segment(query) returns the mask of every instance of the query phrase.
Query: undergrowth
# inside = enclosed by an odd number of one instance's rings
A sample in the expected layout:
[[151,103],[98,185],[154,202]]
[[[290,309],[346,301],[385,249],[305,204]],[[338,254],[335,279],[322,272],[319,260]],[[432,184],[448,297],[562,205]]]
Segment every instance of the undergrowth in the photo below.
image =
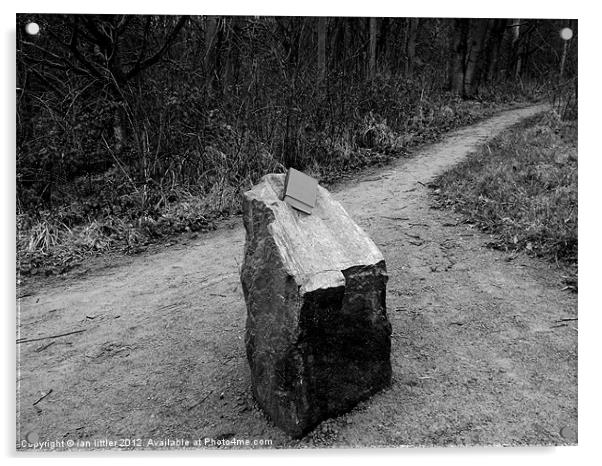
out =
[[486,232],[493,234],[495,239],[488,245],[495,248],[514,253],[520,251],[547,259],[567,270],[566,280],[568,288],[576,290],[578,213],[577,204],[577,121],[566,122],[561,120],[556,112],[551,111],[521,123],[493,140],[468,159],[437,179],[433,185],[439,206],[451,207]]
[[[43,210],[17,209],[17,272],[20,276],[61,274],[79,264],[87,257],[111,251],[134,253],[141,251],[149,244],[179,233],[212,230],[219,219],[241,213],[241,194],[268,172],[285,172],[285,166],[273,155],[269,147],[249,135],[238,131],[224,121],[213,121],[218,137],[202,149],[194,149],[184,158],[203,168],[195,182],[183,185],[177,170],[184,169],[175,165],[166,172],[160,183],[150,182],[142,186],[134,184],[125,169],[117,164],[104,173],[77,178],[69,186],[69,191],[61,194],[69,200],[57,207]],[[472,123],[497,111],[505,101],[465,101],[450,96],[446,98],[421,99],[414,112],[395,124],[370,110],[344,133],[337,135],[317,134],[300,137],[306,158],[293,164],[319,179],[322,184],[328,186],[350,173],[370,165],[383,164],[393,158],[407,155],[412,148],[423,143],[435,141],[448,130]],[[520,100],[521,96],[512,96],[512,100]]]

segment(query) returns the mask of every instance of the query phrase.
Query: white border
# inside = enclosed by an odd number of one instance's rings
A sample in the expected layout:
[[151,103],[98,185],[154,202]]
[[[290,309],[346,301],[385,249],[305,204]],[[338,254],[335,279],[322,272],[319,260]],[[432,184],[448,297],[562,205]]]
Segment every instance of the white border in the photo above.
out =
[[[0,75],[3,107],[0,113],[3,148],[2,159],[2,198],[0,218],[4,219],[2,231],[3,286],[5,346],[3,362],[6,376],[2,385],[2,399],[7,409],[1,425],[2,452],[11,461],[15,459],[14,385],[15,375],[14,231],[15,167],[14,158],[15,136],[15,42],[14,38],[15,12],[46,12],[192,14],[214,14],[382,16],[489,17],[579,18],[579,111],[580,115],[579,168],[579,233],[580,256],[579,279],[579,406],[579,447],[491,449],[391,449],[236,452],[200,452],[192,458],[179,455],[158,453],[129,456],[110,454],[87,456],[84,461],[93,463],[126,459],[138,462],[162,464],[168,456],[176,456],[179,461],[241,462],[255,464],[304,464],[318,460],[331,462],[335,459],[364,463],[373,457],[380,457],[381,461],[398,461],[422,464],[496,464],[544,462],[548,464],[589,464],[588,459],[601,456],[596,450],[597,435],[600,430],[600,408],[598,380],[602,305],[594,292],[599,286],[600,242],[599,235],[601,164],[600,123],[602,111],[600,96],[600,29],[602,20],[593,2],[503,0],[499,2],[455,1],[425,1],[415,2],[374,0],[350,3],[307,0],[296,2],[254,0],[250,1],[188,2],[175,0],[159,3],[106,0],[86,3],[79,1],[35,1],[3,3],[0,18],[2,25],[3,61]],[[51,464],[61,464],[72,461],[80,462],[82,458],[46,454],[40,457]],[[35,456],[18,455],[21,461],[30,462]]]

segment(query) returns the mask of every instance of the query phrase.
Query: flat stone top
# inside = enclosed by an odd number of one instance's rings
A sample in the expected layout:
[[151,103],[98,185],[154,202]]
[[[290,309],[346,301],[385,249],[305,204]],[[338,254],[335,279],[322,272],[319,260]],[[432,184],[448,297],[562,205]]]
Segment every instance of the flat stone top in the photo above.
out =
[[296,210],[281,200],[284,188],[285,175],[270,174],[263,177],[257,185],[245,193],[247,199],[262,202],[273,212],[275,219],[268,227],[279,249],[289,273],[294,276],[298,284],[304,286],[306,291],[345,283],[341,271],[354,266],[373,265],[383,260],[383,256],[370,238],[350,217],[339,202],[335,201],[327,190],[318,185],[316,204],[311,215]]

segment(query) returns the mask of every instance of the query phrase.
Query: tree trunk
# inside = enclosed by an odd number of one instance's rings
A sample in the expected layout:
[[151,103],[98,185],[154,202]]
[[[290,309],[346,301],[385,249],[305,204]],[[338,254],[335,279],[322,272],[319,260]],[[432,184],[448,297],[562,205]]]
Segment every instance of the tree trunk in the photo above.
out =
[[231,23],[230,24],[223,42],[227,45],[227,50],[223,68],[223,90],[230,92],[236,92],[236,85],[238,81],[240,65],[240,51],[238,46],[238,38],[243,28],[242,25],[244,20],[242,17],[234,16],[225,20]]
[[464,96],[471,97],[475,94],[478,82],[478,72],[482,57],[482,52],[484,48],[488,26],[488,19],[479,19],[475,21],[475,27],[472,36],[470,49],[467,60],[464,78]]
[[520,75],[517,77],[523,76],[529,72],[529,59],[531,46],[531,42],[533,27],[529,26],[523,36],[520,46]]
[[465,59],[467,48],[467,42],[469,27],[469,19],[454,19],[454,27],[452,47],[450,57],[451,61],[450,70],[450,89],[452,93],[459,95],[463,95],[464,87]]
[[376,77],[376,55],[377,33],[377,29],[378,27],[377,22],[377,18],[370,18],[369,49],[369,79],[372,80]]
[[326,49],[327,27],[327,17],[319,17],[318,20],[318,75],[318,85],[323,86],[325,82],[326,74]]
[[514,19],[512,23],[512,44],[511,53],[513,54],[514,72],[514,79],[518,79],[520,77],[521,67],[521,63],[520,38],[520,19]]
[[390,18],[382,18],[379,30],[378,38],[377,43],[377,56],[381,57],[381,66],[383,66],[383,59],[390,71],[390,63],[389,50],[387,46],[389,42]]
[[214,67],[213,52],[213,48],[216,41],[217,31],[217,16],[207,16],[205,24],[205,46],[204,59],[205,81],[206,88],[209,89],[213,81]]
[[504,19],[495,19],[493,22],[492,29],[488,45],[488,59],[487,80],[491,82],[495,81],[497,77],[500,52],[507,21]]
[[345,27],[344,22],[347,18],[334,18],[331,26],[332,30],[328,44],[331,56],[331,60],[336,64],[343,63],[345,58]]
[[406,46],[406,52],[405,73],[408,77],[412,76],[414,71],[416,44],[416,40],[419,22],[419,18],[408,18],[408,28]]
[[567,54],[568,46],[569,41],[564,39],[563,50],[560,63],[559,77],[562,78],[564,71]]

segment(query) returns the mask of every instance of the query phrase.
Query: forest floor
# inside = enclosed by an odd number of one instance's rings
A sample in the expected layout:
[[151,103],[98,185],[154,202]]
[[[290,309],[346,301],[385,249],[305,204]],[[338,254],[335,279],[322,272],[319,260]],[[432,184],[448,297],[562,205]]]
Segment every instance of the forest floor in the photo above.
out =
[[[545,109],[542,105],[507,111],[480,123],[448,134],[441,142],[421,148],[413,158],[396,160],[384,167],[370,169],[333,189],[334,195],[378,245],[386,259],[388,272],[387,308],[392,327],[392,385],[346,414],[324,422],[302,440],[292,440],[266,418],[252,398],[244,344],[246,310],[239,277],[245,234],[238,216],[215,231],[135,256],[105,259],[105,267],[94,267],[67,278],[34,282],[19,300],[17,338],[35,339],[17,344],[17,440],[60,442],[56,448],[161,447],[161,442],[201,439],[201,446],[216,441],[256,441],[260,449],[267,440],[272,448],[453,445],[548,445],[577,443],[577,295],[563,290],[561,272],[554,264],[522,254],[510,254],[485,247],[490,238],[449,210],[432,208],[432,195],[426,185],[488,140],[516,123]],[[80,332],[52,339],[41,339],[70,332]]]

